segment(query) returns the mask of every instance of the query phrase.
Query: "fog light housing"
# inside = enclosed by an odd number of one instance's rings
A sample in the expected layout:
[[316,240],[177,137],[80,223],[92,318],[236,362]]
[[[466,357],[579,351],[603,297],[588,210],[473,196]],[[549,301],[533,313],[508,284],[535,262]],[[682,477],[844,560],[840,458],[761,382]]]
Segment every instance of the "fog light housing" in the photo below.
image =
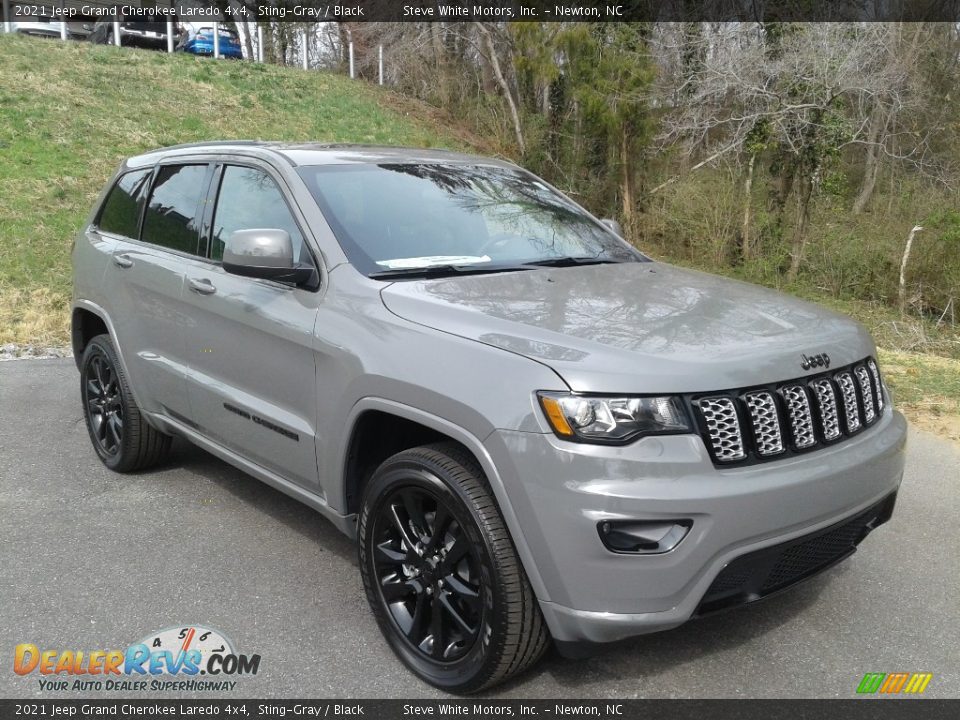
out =
[[598,532],[605,547],[612,552],[626,554],[661,554],[672,551],[685,538],[694,522],[690,519],[660,521],[606,520],[598,523]]

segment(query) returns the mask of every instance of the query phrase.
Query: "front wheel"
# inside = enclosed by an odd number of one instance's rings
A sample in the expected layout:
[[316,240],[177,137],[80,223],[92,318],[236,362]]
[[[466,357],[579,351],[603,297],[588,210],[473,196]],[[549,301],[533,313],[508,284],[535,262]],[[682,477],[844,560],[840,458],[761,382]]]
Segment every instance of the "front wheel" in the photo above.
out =
[[365,489],[359,524],[360,565],[367,597],[383,634],[398,657],[419,677],[442,690],[459,693],[478,692],[531,666],[546,650],[548,635],[535,597],[485,479],[473,458],[455,443],[441,443],[397,453],[379,467]]

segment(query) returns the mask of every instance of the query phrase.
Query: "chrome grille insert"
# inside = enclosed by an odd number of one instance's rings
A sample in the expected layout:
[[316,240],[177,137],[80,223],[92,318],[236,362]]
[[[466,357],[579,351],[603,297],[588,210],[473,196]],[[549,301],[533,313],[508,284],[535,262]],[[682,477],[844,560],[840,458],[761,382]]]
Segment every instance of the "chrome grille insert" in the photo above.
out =
[[768,391],[752,392],[744,396],[751,418],[755,445],[758,453],[764,456],[777,455],[785,450],[776,403],[772,394]]
[[838,416],[836,397],[832,383],[827,378],[822,378],[811,383],[817,400],[824,436],[828,441],[837,439],[841,435],[841,431]]
[[854,372],[860,385],[861,395],[863,402],[864,416],[867,424],[872,423],[876,416],[870,379],[867,369],[861,365],[855,368]]
[[835,378],[840,388],[843,407],[844,418],[846,425],[846,432],[853,433],[860,429],[861,424],[855,387],[853,379],[849,372],[843,372],[837,374]]
[[745,459],[746,455],[742,434],[735,404],[732,399],[725,397],[699,399],[699,407],[706,424],[709,438],[714,455],[718,462],[732,462]]
[[874,381],[874,387],[876,391],[877,405],[877,412],[882,414],[884,407],[883,387],[881,383],[878,369],[875,362],[872,358],[867,360],[867,363]]
[[812,420],[812,413],[808,395],[806,389],[801,385],[792,385],[783,388],[781,391],[787,406],[793,439],[794,446],[799,449],[806,449],[817,443]]
[[882,414],[878,367],[872,358],[860,362],[780,383],[718,392],[706,397],[686,396],[696,412],[702,437],[717,465],[772,460],[780,456],[811,450],[825,442],[830,443],[855,434],[877,422]]

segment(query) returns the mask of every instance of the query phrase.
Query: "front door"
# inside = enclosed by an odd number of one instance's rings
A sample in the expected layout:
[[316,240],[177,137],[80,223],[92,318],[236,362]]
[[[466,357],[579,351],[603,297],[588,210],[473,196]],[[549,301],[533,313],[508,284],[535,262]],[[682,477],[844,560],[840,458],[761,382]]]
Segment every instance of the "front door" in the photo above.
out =
[[215,199],[207,260],[191,262],[186,271],[184,302],[191,308],[185,330],[187,366],[187,387],[194,420],[206,436],[284,478],[317,492],[319,488],[316,458],[316,376],[313,341],[319,294],[279,283],[230,275],[220,266],[225,240],[236,230],[260,228],[282,229],[289,232],[301,261],[314,262],[279,184],[264,167],[227,165],[219,170],[210,196]]

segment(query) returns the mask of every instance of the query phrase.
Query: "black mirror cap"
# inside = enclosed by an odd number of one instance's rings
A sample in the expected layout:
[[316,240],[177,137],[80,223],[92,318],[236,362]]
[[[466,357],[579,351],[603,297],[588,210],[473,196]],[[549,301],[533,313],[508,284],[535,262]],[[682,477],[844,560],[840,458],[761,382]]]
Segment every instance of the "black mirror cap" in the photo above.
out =
[[223,262],[223,269],[228,273],[240,276],[273,281],[313,290],[319,286],[319,274],[314,266],[309,264],[301,264],[291,268],[238,264]]

